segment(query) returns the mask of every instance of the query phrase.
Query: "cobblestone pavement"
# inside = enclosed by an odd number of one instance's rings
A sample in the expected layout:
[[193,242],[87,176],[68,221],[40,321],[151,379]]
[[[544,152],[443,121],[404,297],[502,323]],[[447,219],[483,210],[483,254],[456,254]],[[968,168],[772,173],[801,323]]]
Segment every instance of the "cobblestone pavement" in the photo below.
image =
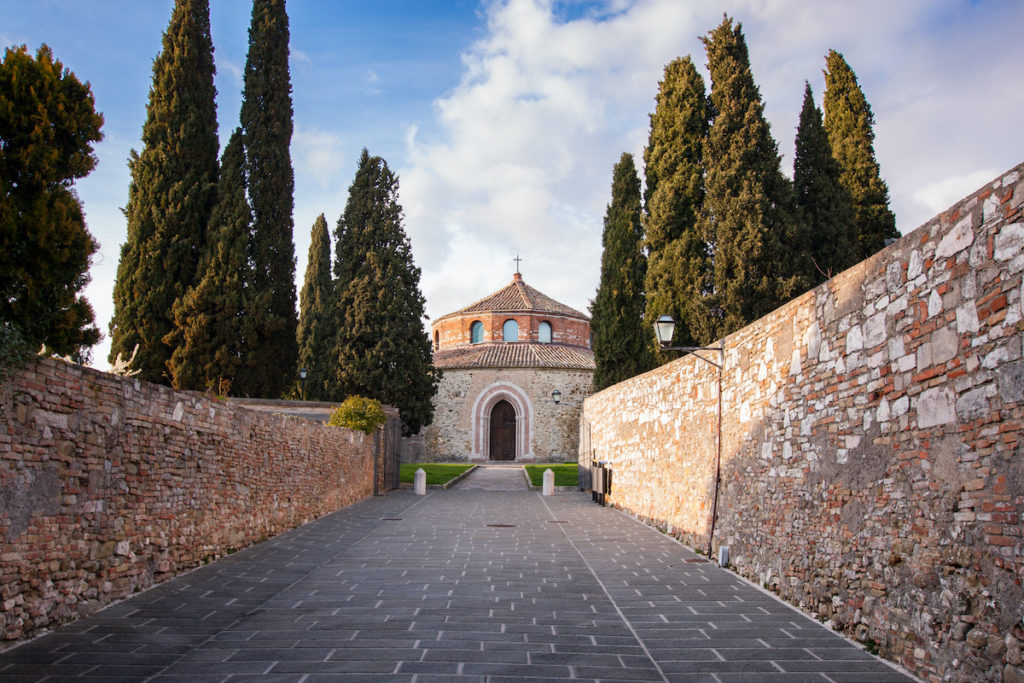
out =
[[100,680],[217,682],[222,681],[433,681],[592,680],[615,681],[910,681],[896,670],[727,571],[705,561],[667,537],[576,492],[543,497],[534,491],[455,490],[418,497],[404,490],[367,500],[168,582],[49,635],[0,654],[0,681]]

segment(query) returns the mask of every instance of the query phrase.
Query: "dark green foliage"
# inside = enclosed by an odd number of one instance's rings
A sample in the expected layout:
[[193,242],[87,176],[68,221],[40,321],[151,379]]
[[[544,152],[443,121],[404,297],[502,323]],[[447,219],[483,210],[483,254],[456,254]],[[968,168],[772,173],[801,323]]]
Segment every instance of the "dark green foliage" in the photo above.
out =
[[327,381],[333,368],[332,357],[334,335],[330,307],[333,285],[331,274],[330,238],[325,217],[321,214],[313,225],[305,278],[300,297],[300,316],[298,326],[299,368],[306,368],[305,396],[306,400],[323,400],[326,396]]
[[[703,164],[704,147],[709,125],[709,111],[704,82],[688,56],[669,63],[659,89],[655,113],[651,115],[649,143],[645,151],[645,234],[648,253],[645,320],[647,329],[662,315],[671,315],[677,322],[674,344],[692,345],[707,332],[705,299],[710,292],[711,264],[706,239],[697,233],[697,221],[705,196]],[[657,353],[658,360],[668,360],[662,354]],[[647,338],[653,342],[653,334],[648,331]]]
[[594,376],[595,389],[600,390],[652,368],[649,352],[649,333],[643,322],[644,300],[643,291],[646,263],[642,248],[643,228],[641,218],[641,200],[640,183],[631,154],[624,153],[614,169],[611,201],[606,210],[602,240],[603,246],[600,283],[590,310],[596,368]]
[[241,123],[244,131],[248,178],[248,190],[253,220],[250,258],[253,266],[253,295],[248,313],[247,356],[251,360],[239,378],[241,391],[249,396],[278,397],[293,382],[297,356],[295,270],[293,235],[294,178],[289,149],[293,130],[291,90],[288,62],[289,52],[289,29],[284,0],[255,0],[253,4],[248,56],[245,69]]
[[201,280],[173,305],[175,328],[168,343],[174,350],[168,365],[175,388],[198,390],[214,387],[227,387],[233,384],[243,361],[245,301],[246,284],[250,276],[248,258],[250,216],[245,194],[244,157],[241,129],[234,132],[224,152],[217,191],[217,204],[211,216],[209,238],[201,270]]
[[174,339],[174,304],[197,282],[200,261],[206,242],[206,232],[216,197],[218,144],[215,101],[213,48],[210,36],[209,11],[207,0],[177,0],[167,29],[163,37],[163,50],[153,62],[153,79],[142,136],[142,153],[132,153],[129,163],[132,178],[125,212],[128,224],[127,239],[122,247],[114,293],[114,315],[110,325],[111,343],[110,360],[130,357],[136,344],[140,347],[134,366],[141,370],[140,379],[170,384],[169,361],[174,350],[167,342]]
[[86,176],[96,164],[91,144],[101,139],[102,116],[95,112],[92,90],[54,59],[49,47],[41,46],[34,60],[25,47],[6,49],[0,69],[0,324],[11,349],[45,344],[51,351],[84,360],[100,336],[91,306],[80,293],[89,280],[88,269],[97,245],[86,227],[80,202],[71,187],[75,179]]
[[789,259],[788,234],[792,227],[792,189],[780,170],[780,157],[763,112],[763,104],[751,73],[747,49],[740,25],[727,18],[704,39],[712,82],[711,103],[714,117],[705,148],[706,198],[700,220],[700,233],[711,240],[714,258],[713,330],[709,336],[713,339],[726,335],[767,314],[783,303],[794,293],[796,279]]
[[432,420],[432,398],[441,375],[432,365],[431,344],[423,327],[424,299],[419,289],[420,269],[414,265],[409,242],[402,225],[402,210],[397,200],[398,180],[382,158],[370,156],[364,148],[349,194],[345,210],[338,222],[336,274],[334,305],[337,334],[334,356],[335,374],[329,392],[334,399],[354,394],[370,396],[399,409],[405,434],[415,434]]
[[804,231],[792,242],[793,257],[798,263],[804,277],[803,285],[814,286],[858,262],[858,251],[853,240],[853,205],[851,196],[840,181],[840,168],[833,155],[822,121],[822,114],[814,103],[810,85],[807,83],[795,144],[794,171],[794,191],[798,217],[798,226]]
[[873,146],[873,114],[854,73],[840,53],[830,50],[826,58],[824,109],[824,124],[833,153],[841,169],[841,182],[852,196],[855,209],[855,231],[858,249],[857,261],[867,258],[884,247],[886,240],[899,237],[894,216],[888,207],[889,198],[887,186],[881,177]]

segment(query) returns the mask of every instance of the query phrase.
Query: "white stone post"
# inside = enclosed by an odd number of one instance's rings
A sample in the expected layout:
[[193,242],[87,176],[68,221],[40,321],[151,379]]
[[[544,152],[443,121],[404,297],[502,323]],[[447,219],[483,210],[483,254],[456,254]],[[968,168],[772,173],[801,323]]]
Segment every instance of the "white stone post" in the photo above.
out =
[[414,482],[415,494],[421,496],[426,495],[426,473],[422,468],[418,468],[416,472],[415,471]]
[[543,488],[542,495],[546,496],[550,496],[554,494],[554,472],[550,469],[546,469],[543,474]]

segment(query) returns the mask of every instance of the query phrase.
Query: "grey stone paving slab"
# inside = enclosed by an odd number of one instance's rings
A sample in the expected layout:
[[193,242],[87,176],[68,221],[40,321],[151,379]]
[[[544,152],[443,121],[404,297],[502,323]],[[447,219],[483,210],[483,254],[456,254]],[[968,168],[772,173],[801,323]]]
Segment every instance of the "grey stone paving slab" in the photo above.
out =
[[487,467],[474,487],[472,476],[450,491],[433,490],[423,498],[403,490],[368,500],[168,582],[59,631],[0,654],[0,681],[122,680],[127,681],[262,681],[461,681],[738,681],[907,681],[911,679],[751,585],[697,556],[671,539],[576,492],[544,497],[527,489],[520,467]]

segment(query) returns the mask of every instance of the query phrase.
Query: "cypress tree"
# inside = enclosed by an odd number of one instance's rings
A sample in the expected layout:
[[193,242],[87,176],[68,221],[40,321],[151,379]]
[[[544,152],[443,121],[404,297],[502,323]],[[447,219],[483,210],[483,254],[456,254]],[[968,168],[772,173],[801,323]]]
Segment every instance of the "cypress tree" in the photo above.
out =
[[881,177],[873,146],[874,139],[872,111],[857,81],[856,75],[839,52],[831,49],[826,57],[824,108],[824,124],[833,153],[841,169],[840,181],[853,197],[855,212],[855,231],[858,249],[857,261],[865,259],[884,247],[886,240],[899,238],[894,215],[888,208],[889,198],[887,186]]
[[[709,290],[711,276],[707,240],[697,233],[697,218],[704,201],[703,153],[709,122],[708,104],[704,82],[689,56],[669,62],[659,87],[655,112],[651,115],[649,142],[644,153],[646,182],[645,197],[645,235],[648,252],[648,267],[646,275],[646,326],[650,327],[661,315],[670,314],[677,322],[674,344],[695,345],[697,339],[706,336],[706,315],[703,304]],[[667,360],[661,353],[657,353],[659,360]]]
[[86,226],[81,204],[71,187],[75,179],[88,175],[96,163],[91,144],[101,139],[102,116],[95,112],[92,92],[58,61],[44,44],[33,59],[25,47],[6,49],[0,68],[0,330],[23,339],[35,352],[42,343],[55,352],[85,360],[101,334],[94,324],[93,309],[80,293],[89,280],[88,269],[97,245]]
[[650,334],[644,324],[644,297],[643,290],[646,262],[642,247],[643,234],[640,183],[631,154],[624,153],[614,168],[611,201],[606,210],[602,240],[601,278],[598,289],[590,310],[596,368],[594,376],[595,389],[600,390],[650,369],[649,346]]
[[337,399],[350,395],[361,395],[374,398],[399,409],[406,435],[415,434],[432,420],[432,399],[441,375],[432,365],[431,343],[423,325],[424,299],[419,289],[420,269],[414,265],[409,241],[402,225],[402,209],[398,202],[398,180],[381,157],[371,157],[364,148],[345,209],[338,223],[338,257],[335,271],[341,274],[335,285],[335,315],[338,325],[334,352],[335,368],[332,398]]
[[300,298],[300,316],[298,326],[299,367],[307,370],[306,389],[306,398],[310,400],[323,400],[326,396],[328,376],[332,368],[331,355],[333,349],[334,333],[329,309],[332,293],[330,238],[325,218],[322,213],[316,220],[312,228],[307,268]]
[[110,360],[130,357],[136,344],[140,347],[134,364],[143,380],[170,383],[168,364],[173,351],[166,340],[174,338],[173,306],[197,280],[201,254],[205,246],[207,227],[216,197],[218,144],[215,101],[213,47],[210,35],[209,11],[207,0],[177,0],[167,29],[163,36],[163,50],[153,62],[153,79],[142,136],[142,153],[132,151],[129,162],[131,182],[126,210],[128,239],[122,246],[114,292],[114,314],[110,325],[111,341]]
[[747,47],[739,24],[727,18],[704,38],[712,81],[711,104],[714,116],[705,148],[706,198],[700,221],[702,233],[713,240],[714,266],[714,338],[729,334],[775,309],[793,293],[796,279],[792,274],[793,267],[788,258],[791,248],[787,243],[791,226],[791,188],[780,170],[780,156],[764,115],[762,102],[751,72]]
[[849,193],[840,181],[840,167],[833,156],[823,124],[821,112],[814,103],[810,83],[805,85],[805,94],[795,142],[794,171],[794,193],[798,216],[798,224],[806,232],[794,242],[794,259],[799,259],[805,286],[812,286],[846,269],[858,261],[855,244],[850,242],[853,235],[853,203]]
[[218,201],[210,220],[210,239],[203,259],[201,279],[174,306],[175,329],[168,340],[174,349],[169,364],[175,388],[199,390],[211,388],[228,394],[243,361],[245,303],[244,298],[249,277],[248,250],[250,215],[245,193],[244,154],[241,130],[237,129],[232,135],[223,155],[217,193]]
[[247,356],[252,360],[242,377],[243,392],[251,396],[278,397],[292,383],[297,358],[295,268],[293,237],[294,176],[289,150],[293,128],[292,104],[289,68],[289,29],[284,0],[254,0],[249,34],[249,49],[245,69],[241,121],[244,132],[248,177],[248,188],[253,220],[250,258],[253,265],[253,287],[255,294],[251,300]]

